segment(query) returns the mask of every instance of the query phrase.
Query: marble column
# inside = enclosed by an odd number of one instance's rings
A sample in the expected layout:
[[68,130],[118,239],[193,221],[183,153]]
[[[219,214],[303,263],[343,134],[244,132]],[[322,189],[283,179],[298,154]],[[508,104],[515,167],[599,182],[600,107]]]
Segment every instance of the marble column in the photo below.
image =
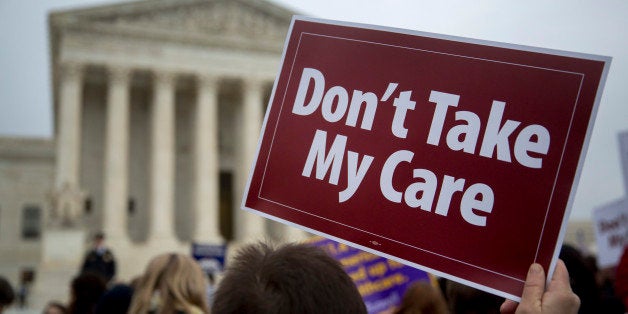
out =
[[83,65],[73,62],[61,63],[60,71],[59,94],[56,124],[57,128],[56,141],[56,156],[55,201],[53,217],[67,225],[73,225],[81,214],[83,197],[79,185],[79,176],[81,148],[82,91],[83,87]]
[[128,169],[129,132],[130,70],[123,68],[108,68],[109,74],[107,102],[106,131],[104,165],[103,218],[103,228],[108,238],[113,240],[127,238],[127,219],[128,179],[129,167]]
[[219,125],[218,112],[218,81],[216,77],[205,75],[200,75],[197,81],[198,85],[196,109],[193,124],[194,143],[193,148],[193,166],[194,170],[193,193],[193,206],[195,214],[195,228],[193,237],[194,241],[208,243],[223,243],[220,233],[219,204],[219,158],[218,135]]
[[262,113],[263,105],[263,81],[250,78],[243,81],[243,95],[241,121],[241,132],[239,158],[239,165],[237,168],[235,194],[234,202],[236,207],[236,220],[235,224],[237,241],[249,241],[259,239],[265,236],[265,219],[255,214],[241,210],[240,207],[244,191],[255,154],[260,133],[263,115]]
[[149,191],[150,198],[149,205],[150,217],[149,240],[160,243],[169,244],[176,242],[174,227],[174,188],[175,148],[174,144],[175,126],[175,77],[173,73],[159,72],[154,74],[153,99],[151,118],[150,174]]

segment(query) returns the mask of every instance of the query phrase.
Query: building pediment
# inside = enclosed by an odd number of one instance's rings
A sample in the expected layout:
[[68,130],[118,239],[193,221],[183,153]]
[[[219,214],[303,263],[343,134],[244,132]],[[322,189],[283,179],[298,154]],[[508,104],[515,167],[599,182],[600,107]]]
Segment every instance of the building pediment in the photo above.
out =
[[269,2],[261,0],[158,0],[127,3],[80,10],[68,11],[52,14],[51,21],[53,28],[78,30],[105,33],[111,33],[132,38],[135,37],[203,44],[214,46],[223,46],[277,51],[281,49],[293,12]]

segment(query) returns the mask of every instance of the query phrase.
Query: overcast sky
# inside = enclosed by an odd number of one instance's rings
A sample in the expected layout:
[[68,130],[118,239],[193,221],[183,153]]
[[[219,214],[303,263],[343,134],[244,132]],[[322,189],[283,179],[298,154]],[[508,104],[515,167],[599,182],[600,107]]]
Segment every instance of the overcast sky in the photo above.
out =
[[[577,1],[564,0],[504,1],[466,1],[368,0],[272,0],[303,14],[322,18],[364,23],[487,40],[610,56],[613,60],[598,113],[572,214],[572,219],[589,219],[592,209],[626,195],[617,145],[618,132],[628,130],[628,36],[624,34],[628,27],[628,0],[599,0]],[[47,12],[56,10],[113,2],[88,0],[54,0],[40,1],[0,0],[0,136],[51,137],[52,129]]]

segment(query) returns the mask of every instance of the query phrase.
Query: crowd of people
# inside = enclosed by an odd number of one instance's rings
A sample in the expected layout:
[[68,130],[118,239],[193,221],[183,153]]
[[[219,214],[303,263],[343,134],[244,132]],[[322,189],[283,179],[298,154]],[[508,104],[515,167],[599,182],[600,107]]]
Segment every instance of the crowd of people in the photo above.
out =
[[[43,310],[43,314],[98,314],[102,313],[159,314],[303,313],[368,313],[365,305],[354,283],[339,262],[320,249],[304,243],[290,243],[277,246],[259,242],[242,247],[231,260],[215,291],[209,289],[207,275],[193,258],[183,254],[167,253],[156,256],[150,261],[142,275],[127,283],[114,282],[115,264],[113,253],[104,246],[104,235],[98,234],[95,238],[95,246],[87,255],[79,273],[70,283],[70,301],[66,304],[52,299]],[[608,272],[603,274],[596,269],[594,260],[586,258],[575,248],[564,245],[552,278],[546,286],[546,271],[538,264],[530,265],[520,303],[504,299],[452,281],[440,279],[438,286],[425,282],[417,282],[408,288],[400,305],[388,314],[458,313],[624,313],[626,296],[614,292],[616,286],[619,291],[628,291],[628,283],[616,281]],[[14,301],[15,294],[8,282],[0,277],[0,312]],[[627,274],[627,269],[617,273]]]

